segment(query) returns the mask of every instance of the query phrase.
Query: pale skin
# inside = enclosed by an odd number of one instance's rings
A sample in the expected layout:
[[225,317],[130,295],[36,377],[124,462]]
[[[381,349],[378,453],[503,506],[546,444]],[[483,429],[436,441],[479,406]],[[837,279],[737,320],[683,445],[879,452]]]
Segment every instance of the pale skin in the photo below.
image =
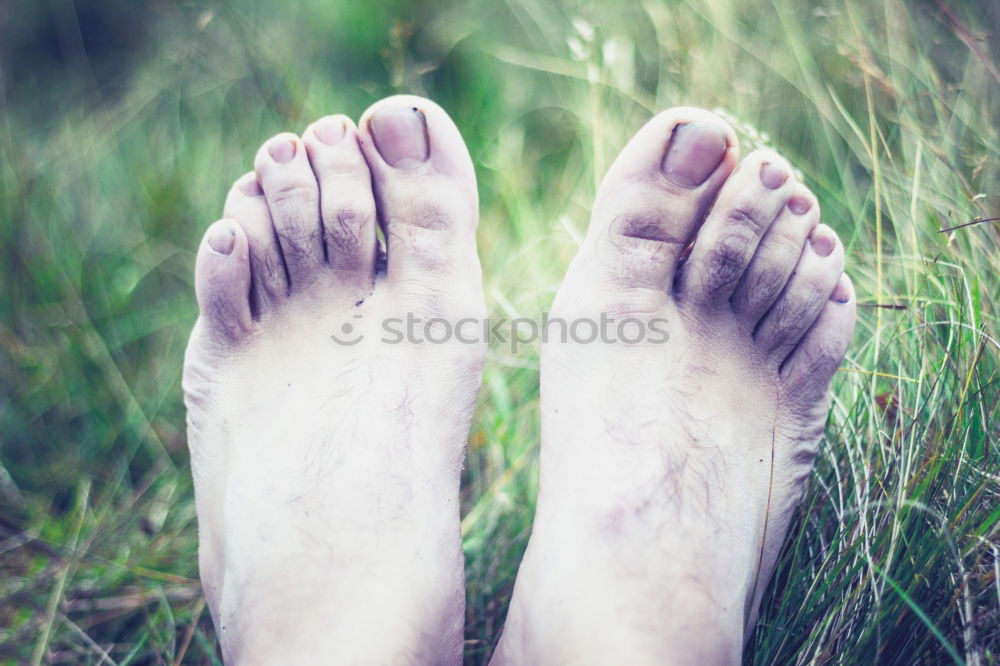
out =
[[[486,351],[485,344],[386,345],[371,333],[349,346],[330,338],[350,321],[355,333],[370,333],[381,319],[412,314],[449,320],[486,317],[475,240],[478,203],[473,166],[457,129],[441,108],[426,99],[399,96],[378,102],[355,123],[343,116],[325,116],[299,136],[284,133],[264,143],[250,172],[233,184],[221,220],[209,228],[199,250],[195,280],[200,312],[185,360],[184,384],[199,523],[201,577],[225,658],[229,664],[460,664],[464,598],[459,516],[460,472]],[[541,356],[542,455],[538,513],[493,664],[737,663],[812,464],[828,411],[830,380],[845,356],[854,325],[855,299],[838,237],[820,218],[815,198],[780,155],[760,150],[740,159],[735,136],[722,120],[699,109],[675,108],[656,115],[622,151],[598,191],[588,234],[550,310],[554,317],[663,319],[669,344],[547,342]],[[378,261],[377,224],[387,237],[385,262]]]

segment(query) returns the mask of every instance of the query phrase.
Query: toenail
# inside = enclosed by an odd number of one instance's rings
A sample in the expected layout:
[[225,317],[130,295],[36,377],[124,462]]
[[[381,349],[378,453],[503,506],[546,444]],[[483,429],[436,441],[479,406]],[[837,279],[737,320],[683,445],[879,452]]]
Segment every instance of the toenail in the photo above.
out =
[[831,299],[839,303],[844,304],[849,303],[851,294],[850,285],[850,280],[846,274],[842,274],[840,277],[831,297]]
[[835,240],[830,233],[818,228],[809,237],[810,243],[815,253],[821,257],[826,257],[831,255],[835,247]]
[[287,163],[293,159],[297,150],[297,146],[296,142],[288,139],[275,139],[268,144],[267,150],[273,160],[279,163]]
[[235,228],[235,223],[227,220],[218,222],[211,227],[207,235],[207,241],[211,250],[217,254],[226,256],[231,254],[235,246],[236,233]]
[[427,133],[426,118],[422,111],[415,107],[388,107],[377,110],[370,119],[369,124],[376,148],[386,162],[395,168],[406,169],[416,168],[429,159],[429,149]]
[[727,139],[723,130],[714,124],[705,122],[694,122],[677,125],[674,129],[667,152],[664,158],[662,168],[667,178],[676,184],[685,187],[696,187],[704,183],[720,164],[727,148]]
[[345,136],[346,130],[344,123],[341,119],[333,116],[328,116],[321,119],[314,124],[313,129],[315,136],[323,143],[329,145],[335,145]]
[[796,194],[789,200],[788,207],[793,214],[802,215],[809,211],[813,204],[811,199],[804,195]]
[[249,196],[259,196],[263,195],[263,191],[258,180],[257,180],[256,176],[251,174],[243,179],[238,188],[245,194]]
[[766,162],[761,166],[760,175],[762,183],[769,189],[777,189],[788,180],[788,172],[782,165],[770,162]]

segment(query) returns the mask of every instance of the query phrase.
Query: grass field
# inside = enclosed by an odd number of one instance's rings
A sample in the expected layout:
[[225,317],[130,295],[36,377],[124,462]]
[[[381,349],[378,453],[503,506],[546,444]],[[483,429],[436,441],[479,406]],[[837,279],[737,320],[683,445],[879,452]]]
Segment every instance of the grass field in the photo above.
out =
[[[397,90],[427,94],[451,112],[470,145],[483,199],[480,241],[489,306],[494,316],[533,315],[546,308],[585,228],[596,183],[627,138],[656,110],[680,103],[723,109],[747,147],[765,143],[787,154],[820,198],[825,220],[843,237],[861,308],[856,340],[835,383],[836,398],[810,490],[795,521],[746,655],[748,664],[1000,664],[1000,328],[1000,222],[1000,154],[1000,9],[992,2],[834,0],[812,6],[793,0],[580,1],[359,2],[307,0],[288,10],[275,2],[108,2],[103,10],[48,0],[0,7],[0,539],[0,663],[217,664],[213,631],[197,580],[195,517],[180,391],[181,356],[196,311],[191,288],[194,253],[204,227],[218,217],[228,184],[248,169],[257,146],[270,135],[338,110],[357,117],[368,104]],[[514,355],[497,346],[488,362],[464,478],[463,529],[468,581],[467,664],[485,664],[501,630],[516,568],[531,528],[537,469],[537,348]]]

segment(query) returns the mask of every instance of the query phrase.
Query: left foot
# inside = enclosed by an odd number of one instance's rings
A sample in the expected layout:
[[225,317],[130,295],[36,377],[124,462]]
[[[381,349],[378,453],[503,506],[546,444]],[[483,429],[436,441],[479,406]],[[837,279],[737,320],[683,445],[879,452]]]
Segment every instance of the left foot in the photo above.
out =
[[[854,293],[843,271],[844,251],[834,231],[820,223],[814,196],[793,177],[787,161],[771,152],[754,152],[737,167],[735,135],[718,117],[696,109],[673,109],[653,118],[624,149],[601,184],[587,237],[556,298],[550,320],[633,320],[617,329],[618,342],[563,340],[551,329],[541,354],[542,448],[537,510],[530,543],[518,576],[508,618],[495,659],[496,664],[696,664],[737,663],[813,461],[829,408],[828,387],[850,341],[854,320]],[[693,239],[689,258],[679,261]],[[666,341],[650,325],[667,331]]]
[[[325,117],[302,136],[282,133],[259,150],[254,171],[236,182],[227,199],[223,220],[211,226],[199,250],[195,278],[200,314],[186,351],[184,386],[199,525],[201,577],[227,663],[411,663],[458,664],[462,656],[464,585],[459,516],[460,472],[485,354],[483,344],[385,344],[380,324],[388,317],[483,318],[484,305],[475,240],[478,203],[472,163],[456,127],[438,106],[421,98],[397,97],[381,101],[362,116],[359,130],[344,116]],[[376,223],[387,238],[386,271],[377,270]]]

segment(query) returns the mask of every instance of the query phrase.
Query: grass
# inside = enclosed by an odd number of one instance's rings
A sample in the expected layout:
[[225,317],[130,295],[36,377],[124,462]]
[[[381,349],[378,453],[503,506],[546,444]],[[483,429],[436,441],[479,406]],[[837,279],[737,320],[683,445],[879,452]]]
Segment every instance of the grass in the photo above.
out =
[[[489,304],[495,315],[533,315],[547,306],[583,231],[597,182],[627,137],[655,111],[680,102],[723,109],[748,146],[768,144],[788,155],[820,198],[825,221],[841,233],[862,308],[855,343],[835,384],[835,401],[811,486],[794,523],[745,659],[749,663],[1000,664],[1000,458],[997,415],[1000,284],[1000,226],[984,219],[1000,216],[1000,12],[990,3],[837,0],[808,7],[792,0],[574,1],[332,3],[308,0],[290,10],[268,2],[109,3],[104,12],[55,0],[0,11],[0,153],[0,428],[0,659],[5,663],[217,664],[213,632],[197,581],[195,515],[185,447],[179,379],[182,350],[195,313],[190,272],[202,228],[218,216],[228,183],[246,171],[261,140],[333,110],[358,115],[370,102],[398,90],[430,94],[455,116],[476,162],[483,205],[480,238]],[[467,664],[485,663],[498,636],[533,512],[538,445],[537,349],[514,355],[497,347],[488,362],[464,480],[463,529],[468,581]]]

